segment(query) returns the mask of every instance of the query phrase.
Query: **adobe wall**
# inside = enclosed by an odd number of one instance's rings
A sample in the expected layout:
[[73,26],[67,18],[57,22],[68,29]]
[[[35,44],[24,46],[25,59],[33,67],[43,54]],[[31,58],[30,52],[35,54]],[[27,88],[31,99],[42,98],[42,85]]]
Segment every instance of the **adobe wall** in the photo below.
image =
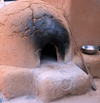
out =
[[70,22],[70,25],[73,32],[77,41],[78,45],[80,46],[89,44],[99,46],[100,44],[100,0],[42,0],[45,1],[49,3],[55,7],[63,11],[67,16]]

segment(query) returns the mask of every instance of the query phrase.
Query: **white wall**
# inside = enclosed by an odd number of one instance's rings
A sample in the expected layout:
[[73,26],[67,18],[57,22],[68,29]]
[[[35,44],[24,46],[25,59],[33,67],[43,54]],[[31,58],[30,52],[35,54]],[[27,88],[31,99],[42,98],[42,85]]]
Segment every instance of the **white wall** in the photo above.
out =
[[15,1],[5,1],[4,3],[4,0],[0,0],[0,8],[2,8],[2,7],[7,5]]
[[0,7],[1,9],[4,5],[4,1],[2,0],[0,0]]

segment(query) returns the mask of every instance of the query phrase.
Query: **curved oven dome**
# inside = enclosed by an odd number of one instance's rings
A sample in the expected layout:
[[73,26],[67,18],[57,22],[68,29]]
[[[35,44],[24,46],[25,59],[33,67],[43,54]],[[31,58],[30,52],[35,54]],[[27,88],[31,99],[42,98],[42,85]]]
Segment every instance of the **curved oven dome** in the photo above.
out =
[[[22,0],[24,1],[17,1],[10,4],[6,6],[0,10],[0,54],[1,52],[0,60],[0,64],[3,65],[19,66],[24,67],[38,67],[36,66],[40,65],[40,59],[41,53],[46,44],[50,44],[54,45],[55,49],[56,49],[57,61],[70,61],[70,60],[72,57],[72,41],[68,26],[66,21],[62,14],[56,9],[50,5],[45,3],[45,2],[35,0],[31,1],[31,0],[26,1]],[[8,9],[9,7],[9,11]]]

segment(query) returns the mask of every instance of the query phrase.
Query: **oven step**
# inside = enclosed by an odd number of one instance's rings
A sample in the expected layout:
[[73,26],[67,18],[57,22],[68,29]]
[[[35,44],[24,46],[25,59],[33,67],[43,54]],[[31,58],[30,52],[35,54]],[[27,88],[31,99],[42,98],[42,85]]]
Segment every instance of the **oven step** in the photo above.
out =
[[25,68],[16,67],[4,66],[0,66],[0,89],[5,97],[6,98],[10,99],[22,96],[29,95],[33,95],[38,99],[44,102],[49,102],[55,100],[56,100],[63,97],[69,95],[67,94],[74,95],[80,95],[85,93],[88,91],[90,84],[89,78],[88,75],[73,63],[71,62],[66,63],[68,64],[53,62],[50,63],[44,64],[40,66],[40,68],[31,69]]

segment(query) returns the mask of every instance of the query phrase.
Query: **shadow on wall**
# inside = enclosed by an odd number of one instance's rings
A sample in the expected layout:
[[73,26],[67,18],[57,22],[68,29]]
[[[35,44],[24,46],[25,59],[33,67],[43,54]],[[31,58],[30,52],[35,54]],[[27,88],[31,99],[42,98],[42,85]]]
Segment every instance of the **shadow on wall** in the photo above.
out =
[[78,44],[78,46],[87,45],[87,44],[99,46],[100,44],[100,18],[99,20],[100,16],[100,0],[52,0],[54,1],[50,0],[42,0],[49,3],[61,11],[65,14],[66,14],[70,23],[70,25],[76,40]]

